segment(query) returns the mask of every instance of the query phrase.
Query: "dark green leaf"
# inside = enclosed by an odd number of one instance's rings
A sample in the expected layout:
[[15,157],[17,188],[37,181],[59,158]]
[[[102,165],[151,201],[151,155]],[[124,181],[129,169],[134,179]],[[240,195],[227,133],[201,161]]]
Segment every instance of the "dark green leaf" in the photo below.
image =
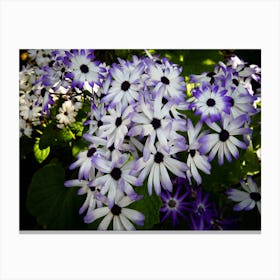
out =
[[30,213],[37,218],[38,223],[49,229],[82,229],[83,227],[82,217],[79,217],[78,210],[82,203],[83,198],[79,197],[76,193],[78,189],[72,188],[66,188],[64,185],[64,177],[65,175],[64,170],[61,164],[56,162],[52,162],[36,172],[33,176],[29,189],[27,200],[27,207]]
[[137,210],[145,215],[145,221],[144,226],[136,226],[137,229],[149,229],[153,227],[153,225],[154,225],[160,222],[160,213],[159,211],[162,205],[162,201],[161,200],[158,196],[153,193],[153,195],[149,196],[147,189],[147,183],[146,183],[141,187],[135,188],[138,194],[145,196],[140,200],[135,202],[128,207],[135,209],[136,210]]

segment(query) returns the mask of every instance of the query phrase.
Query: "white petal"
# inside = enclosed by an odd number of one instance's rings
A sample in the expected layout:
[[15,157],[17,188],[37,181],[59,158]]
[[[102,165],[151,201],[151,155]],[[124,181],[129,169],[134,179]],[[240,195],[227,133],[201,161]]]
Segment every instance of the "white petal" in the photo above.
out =
[[98,228],[98,230],[107,230],[110,223],[113,217],[113,214],[110,212],[102,221],[99,225]]
[[131,230],[135,230],[135,227],[133,225],[124,215],[120,214],[119,216],[122,223],[125,229],[131,231]]

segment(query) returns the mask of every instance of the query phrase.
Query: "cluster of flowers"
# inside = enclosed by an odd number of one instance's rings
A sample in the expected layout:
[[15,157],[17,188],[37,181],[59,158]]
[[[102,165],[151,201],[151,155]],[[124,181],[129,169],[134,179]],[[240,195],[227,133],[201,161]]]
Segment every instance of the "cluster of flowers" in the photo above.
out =
[[[193,185],[189,185],[185,179],[179,178],[172,179],[174,186],[174,192],[162,191],[161,196],[163,205],[160,211],[161,213],[161,222],[164,222],[168,219],[170,219],[174,228],[180,225],[181,223],[190,230],[216,230],[235,229],[239,221],[238,217],[226,217],[224,211],[218,212],[216,203],[211,198],[211,196],[203,190],[201,186],[198,187]],[[253,180],[251,176],[247,176],[247,182],[241,180],[240,183],[243,190],[236,189],[232,188],[228,189],[226,193],[229,199],[235,202],[239,202],[233,208],[234,211],[239,211],[243,210],[247,211],[251,210],[256,206],[261,215],[261,190]]]
[[82,108],[82,103],[86,98],[90,99],[91,97],[85,96],[82,91],[87,90],[92,95],[103,78],[102,72],[106,72],[106,67],[99,62],[94,60],[94,50],[28,50],[29,63],[21,69],[19,76],[20,84],[19,83],[20,97],[19,111],[20,113],[20,136],[24,135],[31,137],[33,127],[46,122],[50,116],[50,110],[57,101],[62,103],[56,115],[57,127],[61,129],[74,123],[78,112]]
[[[202,181],[201,172],[211,174],[211,161],[217,156],[219,165],[224,164],[224,157],[229,161],[239,158],[239,149],[247,149],[251,134],[250,117],[258,112],[255,103],[257,96],[252,87],[252,80],[260,85],[260,68],[254,65],[248,65],[234,56],[227,64],[219,63],[213,72],[200,75],[191,75],[190,82],[198,85],[192,89],[192,97],[187,100],[185,79],[181,75],[182,69],[165,58],[151,57],[139,58],[135,56],[129,61],[121,59],[109,67],[94,60],[94,52],[89,50],[54,51],[48,53],[46,59],[38,59],[40,52],[32,53],[38,64],[37,68],[25,68],[21,73],[21,99],[20,115],[25,123],[20,125],[24,135],[30,135],[30,123],[35,124],[43,117],[48,115],[57,95],[62,94],[65,100],[56,117],[60,128],[75,122],[75,117],[81,106],[81,99],[86,91],[91,104],[91,110],[85,123],[89,127],[83,137],[89,144],[88,149],[79,153],[75,162],[71,164],[70,169],[79,168],[77,179],[65,181],[65,187],[79,187],[78,195],[86,195],[86,199],[80,210],[80,214],[85,213],[84,222],[91,223],[104,216],[97,229],[106,230],[112,225],[112,230],[134,230],[134,225],[143,226],[145,218],[143,214],[127,206],[142,198],[137,192],[137,188],[147,187],[149,195],[155,194],[162,197],[163,205],[162,211],[176,210],[178,214],[190,210],[189,204],[177,207],[176,201],[182,202],[190,192],[186,189],[182,198],[177,197],[181,189],[173,180],[183,180],[181,185],[200,185]],[[241,202],[234,210],[251,210],[260,199],[259,195],[251,195],[252,189],[242,185],[247,193],[242,195],[239,190],[230,190],[228,194],[230,199]],[[205,214],[202,220],[191,219],[192,228],[196,229],[213,224],[213,215]],[[199,189],[196,195],[197,210],[193,213],[209,212],[200,210],[207,209],[207,200]],[[190,116],[195,115],[201,117],[197,123],[193,123]],[[175,200],[170,204],[171,192],[175,192]],[[173,214],[173,219],[176,224],[177,218]],[[254,187],[254,194],[260,191]]]

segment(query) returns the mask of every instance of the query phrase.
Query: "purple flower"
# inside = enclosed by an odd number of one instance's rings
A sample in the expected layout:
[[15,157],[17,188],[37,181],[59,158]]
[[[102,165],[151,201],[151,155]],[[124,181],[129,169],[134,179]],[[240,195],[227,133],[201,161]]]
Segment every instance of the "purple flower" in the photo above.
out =
[[187,186],[187,181],[188,180],[177,177],[171,181],[173,181],[173,192],[163,191],[161,194],[161,198],[163,205],[160,211],[162,214],[161,222],[163,222],[169,218],[171,217],[173,226],[175,226],[179,224],[179,216],[186,220],[186,215],[190,209],[190,202],[187,202],[186,199],[189,195],[190,191],[188,187]]

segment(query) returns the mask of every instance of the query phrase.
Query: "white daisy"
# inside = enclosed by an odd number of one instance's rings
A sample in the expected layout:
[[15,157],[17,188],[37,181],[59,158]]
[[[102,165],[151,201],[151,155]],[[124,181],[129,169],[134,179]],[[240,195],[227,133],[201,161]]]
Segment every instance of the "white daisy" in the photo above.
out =
[[75,118],[77,114],[76,110],[75,112],[75,107],[71,100],[68,100],[63,103],[61,108],[59,108],[59,113],[56,117],[59,123],[57,126],[60,128],[62,128],[67,125],[71,124],[75,122]]
[[98,230],[107,230],[112,220],[113,220],[113,230],[121,231],[126,230],[135,230],[134,226],[131,222],[139,226],[144,225],[144,221],[145,217],[143,214],[136,210],[127,208],[127,206],[134,202],[136,200],[133,200],[127,196],[125,196],[121,191],[117,191],[116,196],[114,200],[114,203],[110,206],[101,207],[87,213],[87,214],[84,218],[85,223],[91,223],[100,218],[104,217],[98,227]]
[[240,182],[242,187],[244,191],[243,191],[236,189],[229,189],[226,193],[231,200],[239,203],[234,206],[233,210],[238,211],[244,210],[247,211],[251,210],[257,205],[258,210],[261,215],[261,190],[253,180],[251,176],[247,176],[247,182],[246,184],[243,180]]

